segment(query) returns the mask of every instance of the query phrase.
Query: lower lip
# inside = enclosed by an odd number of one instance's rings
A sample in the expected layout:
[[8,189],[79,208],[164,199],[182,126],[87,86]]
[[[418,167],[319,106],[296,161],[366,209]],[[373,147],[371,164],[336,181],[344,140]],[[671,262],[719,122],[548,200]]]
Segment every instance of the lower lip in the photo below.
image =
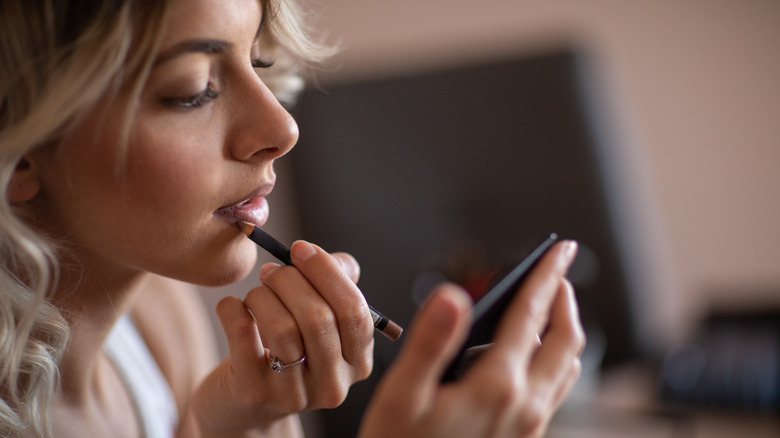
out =
[[264,197],[253,198],[246,202],[239,205],[217,209],[214,214],[229,220],[232,222],[245,221],[260,226],[264,225],[269,216],[269,207],[268,203]]

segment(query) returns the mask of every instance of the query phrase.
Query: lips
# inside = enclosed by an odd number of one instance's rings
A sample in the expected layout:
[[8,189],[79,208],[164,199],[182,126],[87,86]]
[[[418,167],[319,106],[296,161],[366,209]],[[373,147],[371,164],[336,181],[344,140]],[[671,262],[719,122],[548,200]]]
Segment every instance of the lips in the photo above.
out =
[[259,226],[264,225],[268,218],[269,214],[269,206],[265,197],[271,190],[274,184],[267,184],[262,187],[254,191],[239,201],[230,205],[221,207],[214,212],[214,214],[229,220],[232,222],[243,221],[249,222]]

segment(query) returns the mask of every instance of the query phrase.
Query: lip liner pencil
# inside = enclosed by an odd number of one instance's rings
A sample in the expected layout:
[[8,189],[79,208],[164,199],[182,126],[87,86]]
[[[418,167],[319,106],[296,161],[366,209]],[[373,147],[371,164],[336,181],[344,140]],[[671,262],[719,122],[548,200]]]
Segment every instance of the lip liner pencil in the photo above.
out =
[[[286,265],[292,265],[289,249],[259,227],[251,223],[244,221],[236,223],[242,231],[248,238],[267,251]],[[379,312],[369,305],[368,307],[372,317],[375,329],[392,341],[396,340],[401,336],[403,329],[397,324]]]

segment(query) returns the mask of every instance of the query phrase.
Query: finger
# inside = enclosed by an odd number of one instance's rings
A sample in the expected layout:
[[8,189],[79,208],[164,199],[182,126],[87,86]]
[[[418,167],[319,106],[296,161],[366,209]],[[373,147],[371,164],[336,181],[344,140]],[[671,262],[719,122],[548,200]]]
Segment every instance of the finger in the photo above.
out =
[[[285,266],[277,269],[265,270],[261,277],[265,286],[269,287],[291,315],[302,338],[302,344],[305,348],[306,361],[304,367],[297,367],[299,371],[304,370],[306,398],[315,407],[332,408],[342,403],[351,384],[368,376],[373,366],[372,349],[366,348],[359,359],[351,358],[352,362],[344,356],[345,345],[350,345],[349,340],[340,339],[337,321],[332,309],[296,267]],[[351,280],[345,280],[352,285]],[[273,345],[272,339],[269,343]]]
[[282,267],[278,269],[266,269],[261,274],[261,280],[284,309],[302,343],[306,348],[306,353],[309,360],[322,359],[326,364],[330,357],[337,357],[341,360],[341,350],[339,336],[335,317],[332,310],[326,301],[296,267]]
[[557,394],[560,387],[565,387],[571,382],[573,366],[580,355],[585,344],[585,334],[580,322],[579,315],[573,288],[569,282],[565,279],[560,282],[558,292],[551,313],[549,325],[542,340],[542,344],[536,352],[532,360],[530,369],[531,381],[540,386],[550,386],[550,390]]
[[531,272],[519,291],[517,297],[511,303],[499,327],[494,343],[497,348],[491,353],[500,354],[512,353],[512,360],[524,367],[528,364],[533,352],[538,346],[538,334],[542,332],[548,321],[550,309],[557,292],[559,283],[564,276],[576,254],[577,244],[573,241],[566,241],[557,244],[541,259],[539,263]]
[[554,409],[557,410],[566,399],[577,381],[582,371],[582,363],[579,357],[576,357],[569,366],[566,379],[558,388],[553,397],[551,402]]
[[216,312],[227,338],[231,364],[238,375],[245,375],[257,368],[258,364],[265,361],[264,356],[264,347],[259,334],[255,319],[239,298],[232,296],[228,296],[219,301],[216,307]]
[[249,292],[244,300],[244,304],[254,315],[258,331],[264,346],[270,350],[270,354],[285,363],[290,363],[299,359],[304,353],[304,344],[296,320],[280,299],[266,284],[253,289]]
[[338,331],[341,342],[343,356],[349,363],[364,362],[368,351],[373,342],[373,321],[364,297],[353,281],[344,270],[338,260],[317,246],[303,241],[296,241],[291,248],[291,257],[295,265],[311,284],[320,296],[326,301],[336,318]]
[[466,336],[470,318],[471,301],[466,292],[452,285],[441,285],[430,297],[413,322],[408,334],[403,348],[394,365],[387,374],[382,384],[383,396],[376,397],[390,403],[400,403],[411,412],[418,412],[430,403],[440,383],[441,376]]
[[340,252],[331,254],[336,260],[338,260],[341,266],[344,270],[347,275],[353,282],[357,284],[359,280],[361,272],[360,266],[356,259],[351,255],[347,253]]

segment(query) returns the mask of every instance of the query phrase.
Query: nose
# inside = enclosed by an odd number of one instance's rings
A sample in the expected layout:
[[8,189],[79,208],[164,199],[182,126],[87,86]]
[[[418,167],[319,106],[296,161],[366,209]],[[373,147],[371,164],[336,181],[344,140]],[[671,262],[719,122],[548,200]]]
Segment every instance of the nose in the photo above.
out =
[[228,137],[228,145],[229,153],[233,159],[242,161],[261,160],[273,160],[284,155],[292,149],[298,138],[298,125],[286,109],[282,106],[270,90],[254,72],[250,70],[245,78],[238,83],[234,89],[236,105],[227,117],[232,120],[233,134]]

